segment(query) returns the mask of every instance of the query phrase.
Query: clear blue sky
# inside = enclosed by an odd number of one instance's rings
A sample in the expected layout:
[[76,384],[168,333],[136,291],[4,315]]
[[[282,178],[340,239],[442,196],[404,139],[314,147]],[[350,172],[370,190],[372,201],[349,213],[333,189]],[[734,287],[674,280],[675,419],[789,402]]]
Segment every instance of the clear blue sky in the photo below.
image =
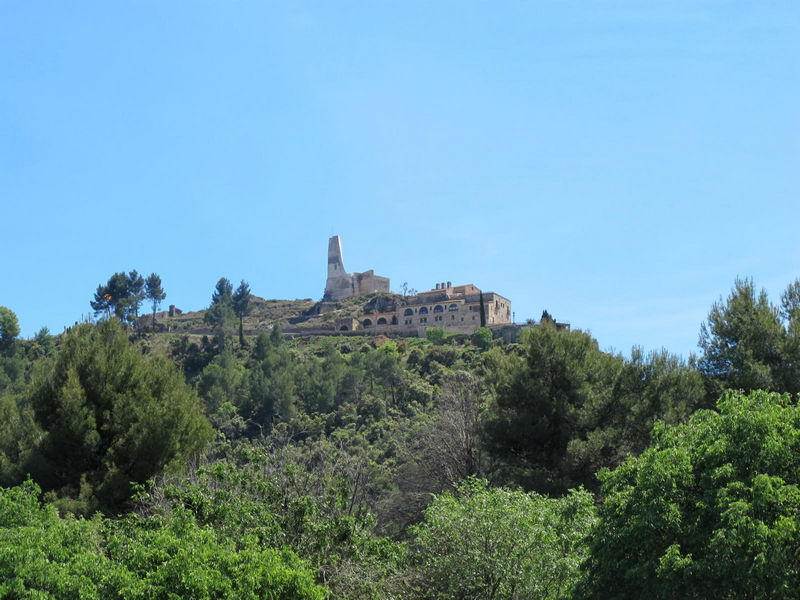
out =
[[341,235],[346,269],[390,276],[394,290],[405,281],[422,292],[441,280],[472,284],[510,297],[517,319],[539,318],[543,309],[595,335],[601,347],[627,353],[634,344],[683,354],[695,351],[699,327],[714,300],[728,294],[736,276],[751,276],[773,299],[800,274],[800,9],[799,2],[560,2],[318,2],[208,1],[48,2],[0,0],[0,304],[15,310],[26,338],[45,325],[55,333],[89,313],[93,291],[117,270],[160,273],[170,302],[187,311],[206,307],[216,279],[247,280],[255,294],[269,298],[320,298],[325,287],[327,238]]

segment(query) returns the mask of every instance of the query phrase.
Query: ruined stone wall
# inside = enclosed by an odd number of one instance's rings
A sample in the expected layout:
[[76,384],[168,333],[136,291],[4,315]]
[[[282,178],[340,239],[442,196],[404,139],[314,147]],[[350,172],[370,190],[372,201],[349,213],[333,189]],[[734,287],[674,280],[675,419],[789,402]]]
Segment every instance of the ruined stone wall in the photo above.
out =
[[356,296],[379,292],[389,292],[390,278],[375,276],[373,269],[362,273],[349,274],[345,270],[343,262],[340,237],[336,235],[329,238],[327,273],[325,292],[326,299],[333,300],[338,300]]

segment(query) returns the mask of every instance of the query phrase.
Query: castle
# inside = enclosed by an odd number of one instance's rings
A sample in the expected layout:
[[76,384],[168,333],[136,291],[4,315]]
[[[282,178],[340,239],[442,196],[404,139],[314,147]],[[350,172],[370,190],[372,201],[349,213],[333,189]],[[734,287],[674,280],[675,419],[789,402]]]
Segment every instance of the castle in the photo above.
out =
[[454,286],[449,281],[435,284],[435,289],[409,296],[390,295],[389,278],[376,276],[372,270],[361,273],[348,274],[344,269],[339,235],[329,239],[328,252],[328,274],[325,291],[325,300],[339,300],[350,297],[384,292],[388,296],[379,302],[370,302],[355,318],[339,319],[334,322],[334,330],[343,332],[361,330],[367,333],[377,333],[424,336],[427,329],[433,327],[441,327],[450,333],[473,334],[481,325],[481,302],[484,307],[485,325],[489,327],[511,325],[511,301],[493,292],[484,293],[473,284]]

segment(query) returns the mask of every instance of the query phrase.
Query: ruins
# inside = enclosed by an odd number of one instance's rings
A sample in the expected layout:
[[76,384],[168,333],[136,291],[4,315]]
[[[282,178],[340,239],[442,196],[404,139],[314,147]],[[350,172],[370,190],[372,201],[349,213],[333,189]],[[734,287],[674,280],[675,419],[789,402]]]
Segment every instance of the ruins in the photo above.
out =
[[355,296],[360,296],[380,292],[389,292],[389,278],[375,275],[373,270],[360,273],[348,274],[344,269],[340,239],[338,235],[334,235],[329,239],[328,250],[328,271],[325,292],[325,300],[339,300]]

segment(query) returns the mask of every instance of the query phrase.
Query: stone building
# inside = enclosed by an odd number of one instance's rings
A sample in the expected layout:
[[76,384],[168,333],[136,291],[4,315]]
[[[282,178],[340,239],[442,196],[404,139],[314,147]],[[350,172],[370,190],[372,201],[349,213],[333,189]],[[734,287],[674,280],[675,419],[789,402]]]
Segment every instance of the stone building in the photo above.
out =
[[329,238],[328,257],[328,271],[325,292],[325,299],[338,300],[354,296],[360,296],[380,292],[389,292],[389,278],[375,275],[373,270],[360,273],[348,274],[345,270],[343,264],[340,236],[336,235]]
[[483,293],[473,284],[454,286],[449,282],[436,283],[433,289],[410,296],[400,296],[389,291],[389,278],[374,275],[374,271],[349,274],[344,269],[339,235],[329,238],[328,259],[328,273],[325,291],[325,300],[338,300],[354,296],[364,296],[377,293],[386,293],[387,297],[380,302],[371,302],[354,318],[350,317],[336,320],[333,327],[337,331],[363,331],[367,333],[377,333],[424,336],[426,330],[432,327],[441,327],[450,333],[472,334],[481,326],[480,309],[482,293],[487,328],[512,324],[511,300],[492,292]]
[[[358,319],[340,319],[335,324],[336,331],[351,331],[357,328],[365,332],[424,336],[426,330],[432,327],[443,327],[447,332],[473,334],[481,324],[480,314],[481,290],[472,284],[455,286],[448,282],[437,284],[434,289],[411,296],[396,296],[392,309],[359,314]],[[487,327],[496,327],[511,324],[511,302],[506,298],[493,292],[482,293]]]
[[[367,331],[424,335],[426,330],[432,327],[441,327],[451,333],[474,333],[481,325],[481,290],[472,284],[455,286],[448,283],[437,283],[434,289],[411,296],[400,297],[397,302],[396,310],[363,315],[359,317],[359,327]],[[486,316],[486,327],[493,327],[511,323],[511,300],[493,292],[485,292],[483,296],[483,303]]]

